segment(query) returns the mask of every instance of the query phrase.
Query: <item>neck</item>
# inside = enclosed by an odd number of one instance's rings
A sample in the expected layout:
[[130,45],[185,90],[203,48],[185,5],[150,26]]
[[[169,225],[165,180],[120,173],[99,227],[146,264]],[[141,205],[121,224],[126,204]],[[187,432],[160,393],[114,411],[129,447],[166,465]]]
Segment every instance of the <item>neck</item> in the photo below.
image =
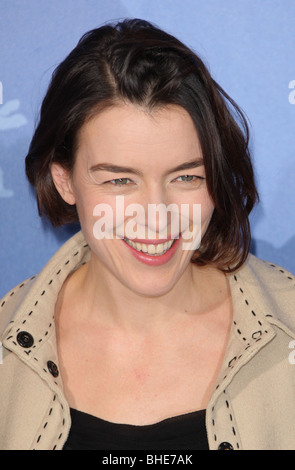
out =
[[113,328],[145,334],[166,329],[170,326],[176,328],[189,323],[192,316],[201,315],[220,307],[223,302],[227,302],[230,295],[227,281],[224,275],[214,268],[200,267],[190,263],[177,283],[166,293],[156,296],[141,295],[124,285],[110,273],[100,268],[92,257],[89,262],[80,268],[66,281],[60,301],[60,307],[63,308],[63,304],[71,303],[71,308],[66,310],[71,311],[71,320],[75,317],[79,321],[86,321],[91,325],[103,324]]

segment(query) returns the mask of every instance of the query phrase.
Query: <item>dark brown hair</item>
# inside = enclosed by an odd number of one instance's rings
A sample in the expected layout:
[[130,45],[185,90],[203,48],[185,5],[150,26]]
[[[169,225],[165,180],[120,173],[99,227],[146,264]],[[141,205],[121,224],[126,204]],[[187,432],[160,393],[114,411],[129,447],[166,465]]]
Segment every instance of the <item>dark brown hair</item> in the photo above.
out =
[[170,104],[178,105],[187,110],[194,122],[199,138],[203,154],[208,190],[215,204],[215,209],[210,223],[199,250],[194,253],[193,261],[201,265],[213,263],[220,269],[232,271],[244,263],[250,248],[250,228],[248,216],[258,198],[248,146],[249,134],[246,119],[236,104],[214,80],[200,58],[176,38],[143,20],[128,19],[115,24],[108,24],[86,33],[74,49],[56,69],[41,107],[40,119],[32,140],[26,160],[26,173],[30,183],[35,187],[40,215],[45,213],[54,227],[78,220],[77,208],[64,202],[54,186],[50,170],[50,163],[58,162],[71,172],[74,166],[78,132],[89,118],[107,107],[123,101],[139,105],[151,110]]

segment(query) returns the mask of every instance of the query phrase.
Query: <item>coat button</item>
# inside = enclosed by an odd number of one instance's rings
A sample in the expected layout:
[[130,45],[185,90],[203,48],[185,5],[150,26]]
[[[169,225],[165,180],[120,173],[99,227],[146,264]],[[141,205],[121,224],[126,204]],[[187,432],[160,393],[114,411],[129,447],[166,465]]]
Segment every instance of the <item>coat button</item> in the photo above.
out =
[[34,343],[34,339],[32,335],[29,333],[25,331],[22,331],[18,333],[17,337],[17,341],[20,346],[24,348],[28,348],[32,347]]
[[227,442],[223,442],[219,445],[218,450],[234,450],[233,446],[229,443]]
[[52,361],[48,361],[47,363],[47,367],[52,376],[56,378],[57,376],[58,378],[59,372],[57,365]]

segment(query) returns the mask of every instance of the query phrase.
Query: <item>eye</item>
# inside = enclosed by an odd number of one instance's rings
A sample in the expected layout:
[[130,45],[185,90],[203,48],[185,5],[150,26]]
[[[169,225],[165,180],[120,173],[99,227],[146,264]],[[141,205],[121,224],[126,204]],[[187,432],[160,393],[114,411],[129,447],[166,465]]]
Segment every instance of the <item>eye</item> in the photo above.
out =
[[127,185],[129,181],[130,182],[132,181],[128,178],[116,178],[118,179],[114,179],[106,182],[106,183],[110,183],[114,185],[119,186]]
[[183,175],[178,177],[173,181],[188,183],[193,182],[197,182],[201,180],[203,180],[206,178],[194,175]]

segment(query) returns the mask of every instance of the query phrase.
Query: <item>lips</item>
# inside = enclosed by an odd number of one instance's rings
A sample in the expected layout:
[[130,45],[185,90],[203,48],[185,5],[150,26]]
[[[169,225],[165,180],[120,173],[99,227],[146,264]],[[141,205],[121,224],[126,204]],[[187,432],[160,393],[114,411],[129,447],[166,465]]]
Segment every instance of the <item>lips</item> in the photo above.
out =
[[132,240],[125,238],[124,237],[124,241],[130,246],[139,252],[145,253],[152,256],[160,256],[167,252],[171,247],[175,241],[174,239],[168,240],[164,242],[157,240],[157,243],[153,243],[155,242],[149,240],[148,244],[146,241],[144,243],[137,240]]
[[180,242],[180,238],[167,240],[163,241],[159,240],[152,240],[155,243],[151,243],[151,240],[146,240],[140,242],[137,240],[132,240],[125,238],[122,240],[125,245],[130,251],[136,259],[147,265],[152,266],[159,266],[164,264],[168,262],[173,256]]

